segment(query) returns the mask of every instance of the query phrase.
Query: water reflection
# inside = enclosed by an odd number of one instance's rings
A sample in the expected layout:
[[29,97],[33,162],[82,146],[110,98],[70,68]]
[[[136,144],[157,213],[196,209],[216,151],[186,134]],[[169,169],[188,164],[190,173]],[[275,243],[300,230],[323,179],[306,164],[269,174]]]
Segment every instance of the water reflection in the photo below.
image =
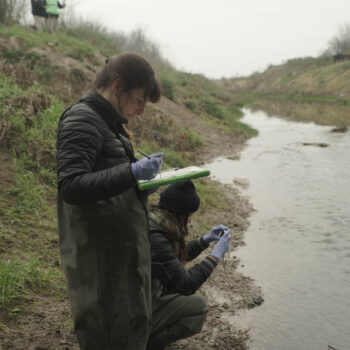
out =
[[[288,350],[303,349],[312,350],[327,349],[330,344],[339,350],[350,348],[350,284],[349,280],[350,220],[350,134],[333,134],[330,126],[318,126],[312,123],[299,123],[268,117],[265,113],[246,110],[243,121],[259,130],[259,136],[251,140],[238,161],[221,159],[208,166],[214,176],[223,182],[239,186],[233,182],[235,178],[246,179],[249,184],[246,188],[240,186],[243,193],[249,196],[254,207],[257,211],[251,218],[251,225],[246,235],[246,247],[240,248],[237,254],[244,265],[244,274],[254,278],[263,289],[265,302],[262,306],[241,314],[238,320],[240,327],[252,327],[252,350]],[[326,143],[329,147],[317,147],[316,143]],[[316,146],[303,146],[305,142],[314,143]]]
[[343,126],[350,125],[350,106],[346,105],[314,102],[300,102],[284,100],[259,100],[251,108],[252,111],[264,111],[269,116],[278,116],[295,121],[308,122],[312,121],[320,125],[328,125],[341,127]]

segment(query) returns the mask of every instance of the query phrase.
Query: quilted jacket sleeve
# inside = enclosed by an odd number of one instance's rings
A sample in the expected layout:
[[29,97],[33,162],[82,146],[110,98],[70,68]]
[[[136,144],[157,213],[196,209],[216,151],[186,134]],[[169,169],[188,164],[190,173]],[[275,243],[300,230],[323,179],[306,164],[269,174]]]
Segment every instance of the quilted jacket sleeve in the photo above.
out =
[[178,293],[184,295],[192,295],[205,282],[215,268],[216,264],[208,258],[206,258],[189,269],[186,269],[179,259],[177,258],[169,241],[162,233],[156,232],[151,233],[152,261],[152,278],[156,278],[160,280],[168,293]]
[[123,192],[134,186],[136,182],[131,172],[131,167],[129,161],[103,170],[94,171],[94,167],[95,163],[103,144],[103,125],[99,122],[99,118],[92,111],[85,108],[77,108],[60,123],[57,138],[57,175],[58,189],[66,202],[72,204],[82,204],[88,202],[107,199]]
[[190,261],[196,258],[201,252],[209,247],[209,244],[206,244],[203,239],[202,237],[195,239],[188,242],[187,242],[186,246],[187,250],[187,261]]

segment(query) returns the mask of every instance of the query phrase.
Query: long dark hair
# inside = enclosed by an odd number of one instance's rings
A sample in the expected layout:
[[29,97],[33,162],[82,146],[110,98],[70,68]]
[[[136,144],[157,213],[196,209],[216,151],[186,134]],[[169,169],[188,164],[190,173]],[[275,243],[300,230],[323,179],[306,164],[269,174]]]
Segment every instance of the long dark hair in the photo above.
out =
[[123,53],[107,59],[106,58],[105,65],[97,75],[94,84],[95,90],[108,88],[116,79],[120,79],[122,88],[124,92],[128,92],[134,89],[146,88],[146,95],[151,102],[154,103],[159,101],[161,94],[161,90],[159,82],[150,64],[142,57],[134,53]]
[[151,205],[151,208],[161,210],[163,214],[165,219],[170,223],[167,233],[167,237],[169,241],[173,248],[176,255],[183,264],[185,264],[187,257],[186,241],[185,238],[189,235],[188,228],[188,222],[189,214],[182,214],[176,213],[164,208],[162,208],[157,205]]

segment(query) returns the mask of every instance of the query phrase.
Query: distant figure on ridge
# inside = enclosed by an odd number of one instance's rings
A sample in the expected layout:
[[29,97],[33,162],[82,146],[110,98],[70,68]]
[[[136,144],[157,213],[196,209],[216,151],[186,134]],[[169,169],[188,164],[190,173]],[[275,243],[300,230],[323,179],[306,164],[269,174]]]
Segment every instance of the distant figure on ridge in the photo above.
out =
[[42,30],[42,27],[43,29],[45,23],[44,21],[47,15],[46,16],[45,4],[45,0],[31,0],[32,12],[34,19],[34,26],[36,30]]
[[45,6],[46,12],[46,26],[49,32],[57,32],[58,28],[58,24],[59,10],[65,7],[64,3],[57,0],[46,0],[46,8]]

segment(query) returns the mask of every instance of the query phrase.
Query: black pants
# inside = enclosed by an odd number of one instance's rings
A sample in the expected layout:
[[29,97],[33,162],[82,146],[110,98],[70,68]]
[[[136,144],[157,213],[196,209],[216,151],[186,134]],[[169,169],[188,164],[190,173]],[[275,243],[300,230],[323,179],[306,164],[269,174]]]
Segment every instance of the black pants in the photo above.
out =
[[160,283],[156,280],[152,280],[152,288],[158,288],[158,294],[152,289],[152,324],[151,333],[146,350],[161,350],[171,343],[180,339],[186,338],[200,332],[202,328],[208,309],[205,298],[199,295],[184,296],[179,294],[176,294],[161,296]]

